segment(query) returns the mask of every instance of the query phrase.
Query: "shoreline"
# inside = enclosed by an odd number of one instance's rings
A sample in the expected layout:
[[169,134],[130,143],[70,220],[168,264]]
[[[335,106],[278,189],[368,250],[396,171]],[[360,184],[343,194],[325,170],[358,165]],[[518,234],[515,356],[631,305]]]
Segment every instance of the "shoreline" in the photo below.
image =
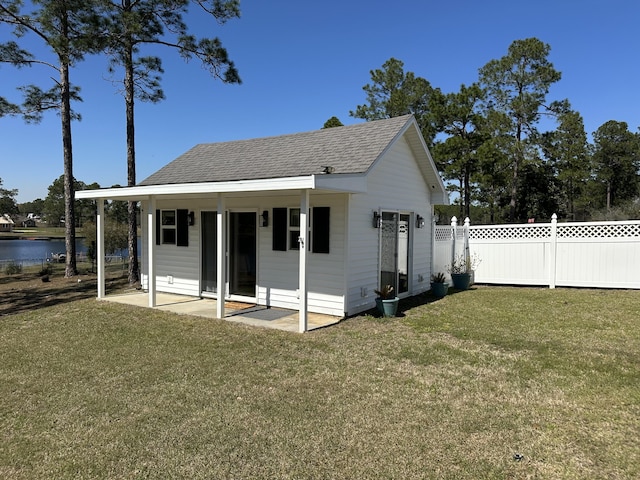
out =
[[[0,234],[0,241],[5,240],[19,240],[42,241],[61,240],[65,240],[65,236],[51,235],[8,235]],[[75,238],[78,239],[82,239],[86,237],[83,235],[76,235]]]
[[[14,228],[14,230],[10,232],[0,232],[0,241],[5,240],[23,240],[40,241],[65,240],[66,237],[64,228],[56,229],[58,228],[49,228],[43,227],[40,229],[33,229],[29,228],[25,229],[21,228]],[[74,238],[79,239],[84,239],[86,236],[79,227]]]

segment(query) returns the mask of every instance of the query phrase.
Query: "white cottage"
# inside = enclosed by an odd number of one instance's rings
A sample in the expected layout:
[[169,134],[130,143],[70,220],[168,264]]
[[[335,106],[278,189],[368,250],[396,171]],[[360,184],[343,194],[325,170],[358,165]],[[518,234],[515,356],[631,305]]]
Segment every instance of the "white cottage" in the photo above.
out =
[[[448,203],[448,195],[413,116],[408,116],[276,137],[197,145],[135,186],[76,192],[76,199],[98,199],[98,259],[103,258],[104,200],[132,200],[142,202],[142,287],[149,292],[149,306],[155,306],[156,291],[228,300],[247,301],[261,305],[299,310],[300,330],[305,332],[308,311],[346,317],[375,307],[375,289],[384,284],[392,284],[401,299],[430,289],[432,245],[432,205]],[[105,296],[103,267],[99,265],[98,297]],[[224,318],[224,302],[217,301],[217,318]]]
[[0,215],[0,232],[12,232],[15,225],[14,221],[11,218],[8,214],[2,214],[4,215]]

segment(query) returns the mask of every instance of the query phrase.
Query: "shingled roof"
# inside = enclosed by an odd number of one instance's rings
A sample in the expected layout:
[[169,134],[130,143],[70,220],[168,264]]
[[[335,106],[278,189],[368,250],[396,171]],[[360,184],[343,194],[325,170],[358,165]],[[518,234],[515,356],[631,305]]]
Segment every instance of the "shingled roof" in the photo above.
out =
[[333,166],[333,175],[365,173],[396,137],[412,119],[411,115],[346,126],[280,136],[216,143],[198,144],[138,184],[142,186],[208,182],[222,182],[282,178],[321,174],[324,166]]

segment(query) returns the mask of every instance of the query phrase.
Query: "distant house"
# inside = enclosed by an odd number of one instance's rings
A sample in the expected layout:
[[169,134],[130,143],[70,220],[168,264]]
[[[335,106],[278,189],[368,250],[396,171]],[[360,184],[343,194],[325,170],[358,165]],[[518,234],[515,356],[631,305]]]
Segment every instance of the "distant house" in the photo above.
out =
[[23,227],[30,228],[36,227],[36,220],[33,218],[25,218],[21,223]]
[[8,214],[3,214],[5,215],[0,215],[0,232],[12,232],[14,227],[14,222]]
[[[300,331],[305,331],[308,311],[346,317],[375,307],[375,289],[390,283],[401,298],[417,294],[430,289],[433,205],[448,204],[448,195],[413,116],[407,116],[283,136],[197,145],[135,186],[75,192],[77,199],[98,199],[98,227],[104,220],[104,201],[112,199],[140,201],[142,210],[142,287],[149,292],[149,306],[155,306],[156,291],[237,301],[300,310]],[[104,296],[104,273],[99,269],[98,297]],[[217,318],[224,318],[224,302],[217,301]],[[98,258],[105,240],[98,236]]]

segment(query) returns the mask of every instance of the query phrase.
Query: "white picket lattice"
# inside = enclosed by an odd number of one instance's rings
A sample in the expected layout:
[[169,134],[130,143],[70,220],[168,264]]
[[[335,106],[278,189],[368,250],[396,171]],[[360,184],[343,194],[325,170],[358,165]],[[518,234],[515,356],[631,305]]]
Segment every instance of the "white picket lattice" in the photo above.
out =
[[574,223],[563,225],[558,225],[558,230],[557,234],[558,238],[640,238],[640,223],[618,222],[591,223],[580,224]]
[[551,223],[510,225],[470,226],[467,219],[464,227],[457,226],[456,218],[450,226],[434,226],[433,272],[446,272],[453,256],[466,252],[482,259],[474,273],[476,283],[535,285],[588,287],[640,289],[640,221],[565,223],[558,224],[554,214]]
[[492,226],[485,228],[471,227],[469,233],[469,239],[474,240],[478,239],[485,240],[520,239],[545,238],[549,237],[551,228],[550,225],[538,224],[539,225],[529,224],[521,225],[508,225]]

